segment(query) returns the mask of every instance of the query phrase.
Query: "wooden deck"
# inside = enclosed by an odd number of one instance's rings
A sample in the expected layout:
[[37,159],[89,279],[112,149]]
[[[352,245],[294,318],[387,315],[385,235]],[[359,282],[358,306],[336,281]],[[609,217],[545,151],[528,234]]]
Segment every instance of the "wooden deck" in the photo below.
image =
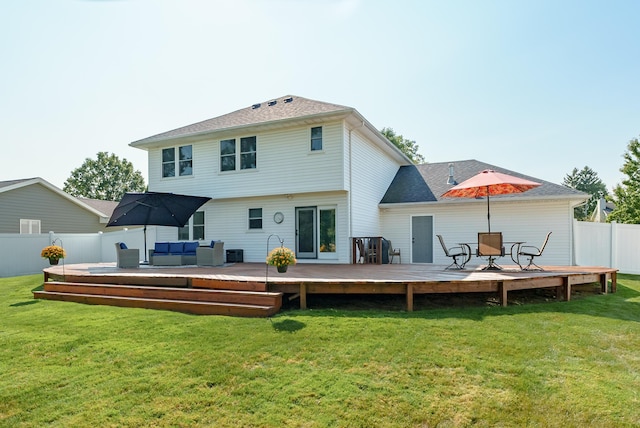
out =
[[239,263],[218,267],[172,267],[144,266],[134,269],[119,269],[114,263],[92,264],[57,265],[44,269],[45,289],[34,293],[36,298],[76,301],[85,303],[143,307],[174,310],[202,314],[220,314],[246,316],[270,316],[280,310],[283,294],[288,294],[290,299],[298,298],[302,309],[306,309],[308,294],[396,294],[405,296],[407,311],[414,310],[414,295],[442,293],[496,293],[502,305],[507,306],[509,291],[529,289],[554,288],[558,299],[570,300],[572,287],[581,284],[599,283],[602,293],[616,292],[617,270],[604,267],[544,266],[545,271],[521,271],[515,266],[505,266],[503,271],[482,271],[478,266],[470,266],[463,270],[445,270],[443,265],[412,265],[296,264],[283,274],[277,272],[275,268],[258,263]]

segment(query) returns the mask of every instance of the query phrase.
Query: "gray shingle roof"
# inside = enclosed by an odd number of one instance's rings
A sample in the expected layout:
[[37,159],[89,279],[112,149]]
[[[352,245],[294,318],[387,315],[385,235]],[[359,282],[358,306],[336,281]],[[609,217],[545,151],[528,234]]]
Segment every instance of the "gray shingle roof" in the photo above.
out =
[[400,168],[380,203],[384,204],[450,201],[459,198],[444,198],[440,196],[455,185],[447,183],[449,176],[449,164],[453,163],[454,168],[453,178],[458,184],[470,178],[483,170],[488,169],[541,183],[542,185],[521,194],[494,196],[490,198],[509,198],[516,199],[536,197],[548,197],[552,198],[563,197],[573,199],[589,198],[588,194],[563,186],[522,174],[500,167],[475,160],[458,161],[404,166]]
[[115,209],[119,203],[118,201],[109,201],[93,199],[78,197],[77,199],[89,206],[97,210],[106,215],[106,217],[110,217]]
[[289,95],[269,100],[217,117],[182,127],[132,142],[131,146],[137,146],[169,139],[184,137],[246,126],[264,124],[274,122],[323,114],[340,113],[349,113],[355,111],[353,108],[336,104],[318,101],[292,95]]
[[27,179],[20,179],[14,180],[0,181],[0,189],[5,187],[9,187],[14,185],[17,184],[29,181],[34,180],[34,178],[31,178]]

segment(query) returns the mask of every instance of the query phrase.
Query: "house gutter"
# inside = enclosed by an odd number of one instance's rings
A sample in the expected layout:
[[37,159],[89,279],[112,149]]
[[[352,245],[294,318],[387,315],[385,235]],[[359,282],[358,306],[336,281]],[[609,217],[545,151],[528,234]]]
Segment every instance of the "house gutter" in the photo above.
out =
[[[445,205],[454,205],[474,203],[482,203],[486,204],[486,198],[480,198],[476,199],[472,198],[449,198],[440,200],[428,201],[405,202],[397,203],[379,203],[378,207],[382,209],[419,207],[420,206]],[[571,197],[556,195],[558,196],[547,196],[525,197],[518,196],[516,197],[499,200],[491,199],[491,203],[498,202],[520,202],[543,201],[554,201],[565,200],[574,201],[570,204],[572,208],[579,206],[586,202],[582,199]]]

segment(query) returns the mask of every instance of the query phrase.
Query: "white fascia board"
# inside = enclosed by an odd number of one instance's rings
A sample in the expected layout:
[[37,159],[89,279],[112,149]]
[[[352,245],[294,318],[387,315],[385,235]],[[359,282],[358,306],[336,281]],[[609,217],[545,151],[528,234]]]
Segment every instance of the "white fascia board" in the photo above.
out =
[[[478,199],[472,198],[453,198],[445,200],[420,202],[392,203],[379,203],[378,206],[380,209],[403,208],[420,206],[447,205],[456,205],[472,203],[482,203],[486,204],[486,198],[483,197]],[[497,199],[491,198],[490,201],[493,205],[494,202],[526,202],[557,201],[564,200],[572,204],[572,206],[577,206],[589,199],[563,196],[539,196],[537,197],[521,197],[510,199]]]

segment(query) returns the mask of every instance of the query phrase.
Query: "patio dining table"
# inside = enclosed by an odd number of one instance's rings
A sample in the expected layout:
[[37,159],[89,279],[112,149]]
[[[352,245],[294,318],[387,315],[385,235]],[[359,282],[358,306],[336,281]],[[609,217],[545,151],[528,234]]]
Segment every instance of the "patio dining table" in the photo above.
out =
[[[468,248],[470,252],[473,245],[477,247],[475,253],[476,257],[488,257],[488,264],[482,270],[502,270],[502,267],[495,263],[495,261],[497,258],[505,256],[507,254],[495,255],[483,256],[479,255],[478,248],[477,249],[478,242],[474,242],[470,243],[466,242],[461,242],[457,244]],[[515,264],[520,265],[517,259],[517,255],[521,247],[526,241],[503,241],[503,244],[507,245],[510,244],[510,250],[509,254],[512,260]]]

